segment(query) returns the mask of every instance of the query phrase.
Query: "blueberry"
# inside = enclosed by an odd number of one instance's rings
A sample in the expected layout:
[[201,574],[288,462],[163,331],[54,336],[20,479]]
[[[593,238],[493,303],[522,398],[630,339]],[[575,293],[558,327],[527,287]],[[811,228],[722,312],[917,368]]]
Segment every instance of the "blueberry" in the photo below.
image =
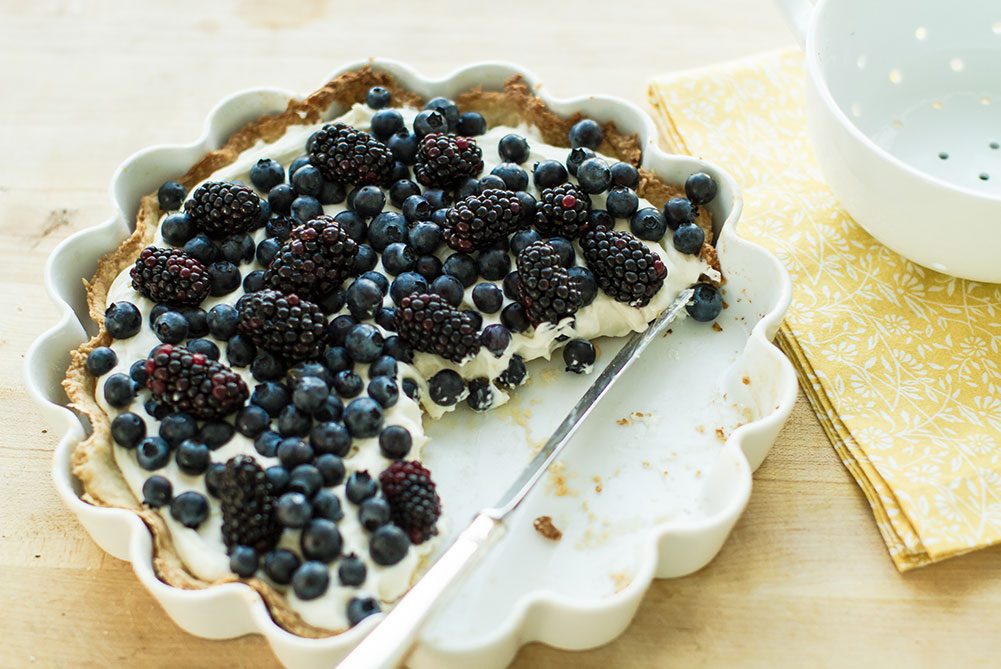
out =
[[252,547],[243,545],[237,545],[231,550],[229,564],[230,570],[239,576],[245,578],[251,578],[256,572],[259,565],[259,558],[258,554]]
[[498,324],[492,324],[484,328],[480,334],[480,341],[488,350],[496,356],[501,356],[511,342],[511,333],[504,325]]
[[616,162],[610,168],[612,180],[612,185],[623,186],[634,190],[639,187],[640,177],[639,172],[635,166],[625,162]]
[[335,421],[340,419],[343,411],[343,404],[339,397],[334,394],[328,394],[316,409],[313,409],[312,416],[315,420],[320,422]]
[[465,390],[465,385],[461,376],[455,371],[448,369],[444,369],[435,374],[429,381],[429,394],[432,400],[437,404],[444,406],[451,406],[458,402]]
[[265,227],[265,232],[267,236],[281,242],[287,241],[290,236],[292,228],[296,221],[288,216],[276,216],[267,221]]
[[271,381],[267,381],[256,386],[250,396],[248,408],[255,405],[263,409],[268,413],[270,417],[276,417],[289,402],[290,399],[288,390],[283,384]]
[[208,267],[208,271],[211,288],[210,289],[210,295],[214,297],[222,296],[230,293],[240,287],[242,278],[238,268],[233,263],[223,260],[212,263]]
[[219,420],[211,420],[205,422],[200,429],[197,437],[200,442],[205,444],[210,450],[214,450],[224,445],[230,441],[234,435],[235,431],[233,425],[225,421]]
[[497,166],[491,171],[491,175],[499,178],[503,181],[505,189],[514,191],[523,190],[528,186],[528,176],[527,172],[516,164],[505,162]]
[[660,211],[651,207],[647,207],[637,211],[632,217],[630,221],[630,231],[637,237],[644,240],[653,241],[660,241],[666,233],[667,229],[667,221]]
[[320,473],[322,480],[322,485],[328,487],[338,485],[343,482],[346,472],[345,466],[340,456],[332,453],[325,453],[318,456],[314,461],[314,468]]
[[464,293],[462,282],[455,277],[446,274],[437,278],[431,283],[430,288],[431,292],[441,296],[452,306],[457,307],[461,304]]
[[484,250],[479,253],[477,259],[477,265],[478,273],[485,279],[492,281],[500,280],[509,273],[511,266],[511,257],[506,249],[494,248],[492,249]]
[[471,177],[460,180],[458,184],[455,187],[453,192],[455,201],[460,201],[477,194],[480,192],[480,180]]
[[519,301],[519,275],[517,271],[513,271],[506,275],[502,283],[503,293],[507,298],[515,301]]
[[409,431],[404,427],[397,425],[391,425],[382,430],[379,436],[379,445],[381,453],[387,458],[392,459],[402,459],[407,456],[411,449],[412,445],[412,437]]
[[396,309],[393,307],[381,307],[374,317],[374,320],[377,325],[388,331],[395,331],[395,321]]
[[486,411],[492,407],[494,395],[488,379],[484,378],[470,380],[468,387],[469,393],[466,399],[467,406],[476,411]]
[[[343,347],[347,335],[359,321],[351,316],[346,314],[342,314],[334,318],[328,325],[328,341],[334,347]],[[333,366],[329,360],[325,360],[326,365],[332,372],[336,372],[347,367]],[[376,285],[375,292],[382,294]]]
[[211,464],[205,474],[204,479],[207,491],[212,497],[218,497],[222,480],[226,470],[225,464],[220,462]]
[[249,174],[251,182],[260,192],[268,192],[276,186],[283,183],[285,179],[284,169],[278,161],[268,158],[262,158],[251,168]]
[[279,443],[277,451],[277,456],[280,462],[285,468],[290,470],[301,464],[306,464],[313,460],[314,456],[314,452],[311,446],[301,439],[294,437],[287,437]]
[[390,521],[391,509],[387,501],[380,497],[372,497],[362,502],[358,511],[358,518],[360,523],[367,531],[371,532]]
[[425,104],[424,110],[433,110],[439,112],[444,118],[447,124],[448,131],[453,132],[457,129],[460,118],[460,113],[456,104],[451,100],[447,98],[439,96],[432,99]]
[[498,153],[503,161],[518,164],[524,163],[529,158],[530,148],[528,142],[524,137],[514,134],[508,134],[501,138],[498,144]]
[[301,528],[309,521],[312,515],[312,509],[306,496],[299,492],[287,492],[279,496],[276,507],[276,518],[282,526],[290,528]]
[[179,468],[184,473],[190,475],[199,475],[204,473],[211,462],[209,448],[205,445],[193,439],[188,439],[180,443],[175,454],[175,460]]
[[[433,209],[431,217],[431,222],[437,224],[441,229],[447,225],[447,219],[449,208],[447,207],[441,207],[443,208]],[[478,184],[477,181],[474,185]],[[473,192],[475,193],[475,187]]]
[[410,547],[410,540],[402,529],[391,523],[380,527],[373,532],[370,541],[369,548],[373,561],[382,566],[388,566],[398,563],[407,553]]
[[[313,518],[303,530],[300,539],[300,546],[303,556],[309,560],[317,560],[324,563],[330,563],[339,556],[342,548],[342,539],[336,524],[332,521],[321,518]],[[299,571],[311,563],[307,562]]]
[[209,333],[207,314],[204,310],[198,307],[181,307],[179,311],[187,321],[189,327],[188,332],[190,337],[203,337]]
[[368,185],[360,188],[349,195],[349,203],[353,211],[363,218],[370,218],[374,217],[382,211],[386,201],[386,197],[384,191],[377,186]]
[[422,195],[410,195],[404,201],[401,208],[404,216],[408,222],[413,223],[420,221],[426,221],[431,217],[432,208],[426,197]]
[[159,317],[165,313],[173,309],[170,305],[162,303],[158,303],[151,308],[147,318],[150,329],[154,331],[154,324]]
[[597,280],[593,272],[585,267],[575,267],[568,268],[568,273],[571,278],[577,281],[578,287],[582,295],[582,307],[591,304],[597,296],[598,290]]
[[617,186],[611,189],[606,199],[606,208],[609,215],[616,218],[630,218],[637,210],[639,201],[635,192],[628,188]]
[[296,198],[296,194],[290,185],[282,183],[275,186],[269,190],[268,199],[269,204],[273,213],[285,216],[290,215],[292,203]]
[[145,369],[145,359],[141,359],[136,361],[130,366],[129,375],[140,387],[144,386],[148,378],[148,375]]
[[429,255],[434,253],[441,247],[443,240],[441,228],[437,224],[429,222],[419,222],[410,231],[409,235],[410,243],[416,253],[420,255]]
[[113,419],[111,425],[111,434],[115,443],[124,448],[130,449],[136,447],[146,434],[146,427],[141,417],[134,413],[130,412],[123,412]]
[[548,241],[549,245],[558,253],[560,267],[568,268],[574,265],[576,255],[573,245],[567,239],[560,237],[551,237]]
[[175,311],[166,311],[157,318],[153,324],[153,330],[159,340],[164,343],[177,344],[187,338],[189,325],[186,319],[179,313]]
[[409,167],[404,163],[396,159],[388,181],[393,182],[401,180],[410,180],[412,175]]
[[277,422],[278,432],[284,437],[297,436],[302,437],[308,435],[312,426],[312,418],[311,414],[300,409],[294,405],[290,405],[283,408],[279,414]]
[[339,498],[333,492],[326,490],[320,490],[314,498],[312,505],[314,518],[322,518],[336,522],[343,518],[343,514]]
[[333,387],[340,396],[344,398],[353,398],[360,394],[363,387],[363,382],[360,376],[350,369],[339,371],[334,377]]
[[589,119],[583,119],[572,126],[568,134],[569,139],[572,147],[586,147],[596,151],[603,140],[603,132],[601,127],[596,121]]
[[688,177],[685,183],[685,192],[688,199],[696,205],[705,205],[712,201],[716,196],[718,189],[716,181],[709,175],[702,172],[692,174]]
[[344,210],[335,215],[334,219],[351,239],[360,244],[365,241],[367,237],[368,227],[363,219],[357,213],[348,210]]
[[351,436],[343,425],[331,422],[317,423],[309,434],[309,443],[315,453],[324,454],[330,454],[341,457],[346,456],[348,451],[351,447]]
[[595,194],[603,192],[611,186],[611,172],[605,160],[596,157],[590,158],[581,163],[577,172],[577,178],[582,189],[586,192],[591,194]]
[[382,259],[383,267],[388,274],[395,276],[411,270],[415,264],[417,257],[412,247],[400,242],[396,242],[387,246],[383,253]]
[[442,262],[436,256],[430,255],[419,256],[414,266],[414,271],[423,277],[427,281],[434,281],[437,277],[441,275],[442,269]]
[[[116,353],[110,348],[105,346],[101,346],[94,349],[86,358],[85,366],[88,372],[94,376],[101,376],[111,371],[117,365],[118,359]],[[132,378],[130,374],[129,378]]]
[[[352,553],[342,558],[338,567],[338,577],[341,584],[345,586],[359,586],[363,584],[366,578],[366,568],[365,563]],[[376,604],[376,611],[379,609]],[[356,624],[356,621],[351,623]]]
[[119,301],[111,304],[105,311],[105,327],[110,335],[115,339],[127,339],[138,333],[142,322],[142,317],[138,309],[134,304],[124,301]]
[[285,366],[279,358],[265,351],[259,351],[250,366],[250,371],[255,379],[262,382],[276,380],[282,378],[286,372]]
[[195,437],[198,432],[198,428],[197,423],[193,417],[184,413],[173,413],[163,418],[160,424],[158,432],[160,436],[172,447],[179,445],[182,441]]
[[305,195],[301,195],[294,199],[291,205],[291,216],[299,223],[304,223],[314,219],[323,214],[323,210],[322,205],[316,197]]
[[344,186],[337,182],[323,179],[317,198],[322,205],[339,204],[345,200],[346,194]]
[[164,211],[171,211],[179,209],[183,202],[187,192],[183,185],[175,181],[167,181],[160,186],[157,193],[159,208]]
[[433,209],[438,210],[452,206],[453,199],[449,192],[441,189],[429,189],[425,191],[424,195]]
[[169,479],[158,475],[154,475],[147,479],[143,485],[142,490],[145,503],[151,507],[156,508],[169,504],[172,498],[172,485]]
[[379,330],[373,325],[363,323],[354,327],[347,335],[345,339],[345,347],[354,361],[365,363],[372,362],[382,354],[384,339]]
[[330,315],[338,312],[344,307],[346,300],[346,291],[339,289],[327,293],[327,294],[315,300],[317,305],[325,315]]
[[267,468],[265,471],[265,476],[271,485],[273,494],[279,496],[284,493],[290,478],[289,472],[283,467],[279,465],[275,465]]
[[707,283],[699,283],[694,285],[694,293],[692,299],[686,305],[687,312],[695,321],[708,322],[717,318],[721,312],[723,304],[721,295],[716,287]]
[[364,244],[359,246],[352,271],[353,274],[358,275],[370,270],[374,269],[378,262],[378,255],[374,249],[370,246]]
[[120,373],[110,375],[105,382],[104,389],[104,395],[105,399],[110,406],[117,408],[122,408],[129,405],[135,397],[137,388],[135,382],[126,374]]
[[[477,193],[480,194],[489,189],[499,189],[503,190],[508,189],[507,183],[505,181],[500,175],[490,174],[479,178],[477,185]],[[527,173],[526,175],[526,187],[527,185]],[[519,170],[522,168],[515,168]],[[513,188],[509,190],[514,190]]]
[[521,219],[524,221],[531,221],[535,216],[537,205],[537,200],[533,195],[525,191],[517,191],[515,194],[521,205]]
[[369,366],[368,374],[371,379],[377,376],[386,376],[390,378],[395,378],[397,374],[397,363],[396,359],[389,355],[382,355]]
[[395,242],[407,243],[408,239],[408,227],[406,218],[402,214],[395,212],[383,212],[374,218],[369,226],[368,233],[369,242],[374,250],[381,253],[391,244]]
[[346,303],[351,314],[357,321],[371,319],[383,304],[383,293],[378,284],[369,279],[358,278],[348,288],[346,292]]
[[287,585],[292,582],[293,574],[298,568],[300,564],[299,558],[292,552],[286,549],[276,549],[264,555],[264,570],[268,577],[276,583],[280,585]]
[[301,168],[310,164],[310,160],[308,156],[303,155],[296,158],[290,163],[288,174],[290,180],[295,173]]
[[561,162],[554,160],[546,160],[536,164],[533,173],[533,179],[537,188],[542,189],[557,186],[566,182],[568,177],[567,169]]
[[174,246],[182,246],[188,242],[197,232],[195,222],[185,213],[176,213],[166,216],[160,227],[161,234],[166,242]]
[[358,438],[374,437],[380,431],[383,421],[383,409],[377,401],[371,398],[363,397],[352,400],[345,408],[343,418],[345,425],[353,437]]
[[385,142],[396,160],[408,165],[414,164],[416,157],[418,146],[418,140],[417,136],[404,130],[391,135]]
[[469,321],[473,329],[478,331],[482,326],[483,322],[483,318],[481,313],[473,309],[467,309],[462,312],[469,317]]
[[322,379],[315,377],[303,377],[296,385],[292,396],[294,405],[302,411],[311,413],[319,408],[329,394],[329,389],[326,383]]
[[442,270],[445,275],[452,276],[458,279],[461,283],[463,287],[469,287],[475,283],[478,275],[478,269],[476,261],[468,254],[459,252],[449,255],[443,264]]
[[470,111],[461,114],[456,130],[459,135],[470,137],[481,135],[485,133],[487,128],[486,121],[481,113],[474,111]]
[[373,136],[380,141],[384,142],[392,135],[405,129],[405,125],[403,117],[398,111],[391,109],[382,109],[374,114],[371,120],[371,131]]
[[472,300],[477,309],[485,313],[496,313],[502,308],[503,302],[503,293],[495,284],[489,283],[480,283],[475,286],[472,291]]
[[265,457],[276,457],[278,447],[283,438],[276,432],[267,429],[260,432],[254,439],[254,448],[259,454]]
[[348,500],[356,505],[361,503],[365,500],[372,497],[376,494],[378,487],[376,481],[372,479],[368,472],[363,470],[354,472],[348,479],[345,485],[345,495]]
[[405,296],[416,292],[425,293],[428,291],[428,283],[421,275],[411,271],[407,271],[399,274],[390,286],[390,295],[394,303],[398,305],[401,299]]
[[394,182],[389,189],[389,194],[390,200],[395,207],[402,208],[405,201],[412,196],[420,196],[422,191],[419,185],[411,179],[401,179]]
[[171,516],[187,528],[196,529],[209,515],[209,506],[205,497],[197,492],[189,491],[180,494],[173,499],[170,505]]
[[289,382],[294,386],[303,378],[311,376],[322,379],[329,387],[333,382],[333,375],[324,365],[319,362],[311,361],[304,361],[296,364],[289,370],[288,377]]
[[589,341],[585,339],[573,339],[568,342],[563,350],[563,358],[566,365],[566,371],[581,374],[587,372],[589,367],[594,364],[596,357],[596,351],[594,345]]
[[169,462],[170,456],[170,448],[167,442],[162,437],[152,436],[143,439],[139,444],[136,450],[137,463],[144,469],[148,471],[152,471],[163,467]]
[[260,200],[259,205],[259,212],[257,218],[252,222],[248,228],[248,233],[264,227],[271,218],[272,214],[270,205],[267,200]]
[[352,626],[356,625],[366,618],[380,612],[380,607],[377,601],[371,597],[354,597],[348,601],[347,610],[347,616],[349,621]]
[[159,404],[151,399],[144,402],[144,409],[149,416],[157,420],[160,420],[169,414],[169,408],[164,405]]
[[376,376],[371,379],[367,387],[367,392],[370,397],[375,400],[384,408],[388,408],[396,404],[398,400],[399,392],[395,379],[385,376]]
[[578,171],[581,164],[588,160],[596,157],[595,152],[588,148],[584,147],[578,147],[571,150],[566,160],[566,165],[570,174],[578,177]]
[[[324,364],[332,374],[348,369],[353,366],[353,362],[343,346],[333,346],[324,353]],[[334,323],[332,322],[328,327],[328,332],[334,332]],[[341,336],[341,340],[343,344],[344,336]],[[348,315],[347,318],[352,318]]]
[[218,340],[226,341],[233,337],[236,333],[236,327],[239,320],[239,314],[236,308],[227,304],[220,304],[211,308],[207,314],[207,318],[209,333]]
[[605,227],[611,230],[615,225],[615,219],[607,210],[597,209],[592,209],[588,216],[588,224],[597,227]]
[[676,231],[680,225],[694,224],[696,219],[696,211],[691,201],[686,198],[679,197],[675,197],[668,200],[664,206],[663,213],[669,228]]
[[312,498],[319,489],[325,485],[324,476],[317,467],[311,464],[300,464],[291,471],[288,486],[288,491],[302,493],[308,498]]
[[502,387],[511,388],[517,387],[523,383],[527,376],[527,371],[522,357],[516,354],[512,357],[506,370],[499,375],[497,381],[498,385]]
[[515,232],[512,236],[509,243],[511,252],[517,256],[519,252],[532,243],[543,240],[541,236],[533,227]]
[[703,229],[697,225],[689,223],[679,226],[673,235],[673,242],[675,247],[679,252],[689,254],[695,254],[699,252],[704,242],[705,235]]
[[385,354],[390,356],[401,362],[410,363],[413,358],[413,353],[411,349],[404,340],[398,336],[394,335],[386,338],[384,348]]
[[420,399],[420,388],[417,382],[411,378],[404,378],[401,384],[401,386],[405,394],[412,400],[417,401]]
[[391,100],[391,94],[385,87],[379,86],[374,86],[367,91],[365,100],[367,105],[372,109],[377,110],[383,109],[389,105]]

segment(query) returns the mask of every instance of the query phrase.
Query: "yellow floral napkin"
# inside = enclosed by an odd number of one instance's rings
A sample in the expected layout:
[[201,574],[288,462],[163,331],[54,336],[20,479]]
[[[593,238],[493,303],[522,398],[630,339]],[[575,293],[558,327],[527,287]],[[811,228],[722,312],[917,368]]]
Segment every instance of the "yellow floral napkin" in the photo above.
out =
[[[746,198],[739,233],[771,250],[788,269],[795,287],[793,301],[777,340],[798,368],[803,387],[836,450],[868,498],[892,559],[903,571],[1001,541],[1001,287],[960,280],[912,264],[875,241],[842,210],[822,179],[808,140],[804,107],[802,53],[798,50],[785,50],[714,68],[665,76],[653,81],[648,92],[664,132],[677,148],[720,164],[735,176]],[[945,218],[945,227],[962,224]]]

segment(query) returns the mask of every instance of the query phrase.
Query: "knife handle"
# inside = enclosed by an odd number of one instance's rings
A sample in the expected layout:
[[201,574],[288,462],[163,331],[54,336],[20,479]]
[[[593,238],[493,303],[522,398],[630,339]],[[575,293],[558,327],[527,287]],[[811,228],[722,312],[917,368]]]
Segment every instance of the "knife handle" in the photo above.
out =
[[480,513],[458,536],[455,541],[359,644],[337,665],[338,669],[391,669],[400,665],[414,644],[423,625],[435,607],[445,601],[453,589],[472,569],[489,547],[505,533],[503,522],[486,513]]

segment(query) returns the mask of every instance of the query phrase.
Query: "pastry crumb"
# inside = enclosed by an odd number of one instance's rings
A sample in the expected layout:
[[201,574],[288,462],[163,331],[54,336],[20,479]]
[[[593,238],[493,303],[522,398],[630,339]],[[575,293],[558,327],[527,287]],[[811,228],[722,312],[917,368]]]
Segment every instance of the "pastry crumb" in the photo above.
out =
[[748,376],[744,376],[743,378],[742,376],[742,383],[745,385],[749,385],[751,384],[751,380]]
[[717,427],[715,430],[715,434],[718,439],[723,440],[725,441],[726,437],[724,430],[721,428]]
[[593,480],[595,483],[595,491],[600,494],[602,492],[603,488],[601,484],[601,476],[593,476]]
[[545,538],[554,541],[560,541],[562,537],[562,532],[554,526],[550,516],[544,515],[536,518],[533,522],[533,526],[536,531]]
[[712,324],[712,329],[717,332],[721,332],[722,328],[717,321]]
[[626,426],[630,424],[630,423],[629,419],[624,417],[616,420],[616,424],[620,426]]
[[624,572],[614,572],[609,574],[614,584],[614,592],[616,593],[620,592],[630,585],[632,579]]

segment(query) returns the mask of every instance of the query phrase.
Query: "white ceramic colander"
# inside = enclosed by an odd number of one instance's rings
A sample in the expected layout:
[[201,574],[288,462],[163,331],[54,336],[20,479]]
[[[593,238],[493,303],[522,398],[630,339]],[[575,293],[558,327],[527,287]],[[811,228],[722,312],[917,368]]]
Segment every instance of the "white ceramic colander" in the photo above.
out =
[[806,105],[811,138],[824,176],[846,210],[879,241],[911,260],[932,269],[978,281],[1001,282],[1001,14],[1001,0],[819,0],[814,8],[805,0],[779,0],[805,49],[807,77]]

